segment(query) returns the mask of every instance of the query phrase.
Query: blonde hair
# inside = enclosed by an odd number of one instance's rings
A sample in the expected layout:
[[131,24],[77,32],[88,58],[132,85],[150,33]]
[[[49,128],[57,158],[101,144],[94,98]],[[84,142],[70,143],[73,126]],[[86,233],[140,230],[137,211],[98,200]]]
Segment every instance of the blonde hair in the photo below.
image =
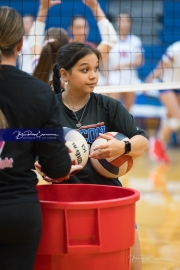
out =
[[[24,34],[24,29],[23,22],[22,18],[16,10],[10,7],[2,6],[0,8],[0,65],[2,61],[2,55],[4,55],[8,56],[12,54],[15,48],[20,42]],[[0,128],[4,128],[8,127],[8,125],[5,117],[1,109],[0,110]]]
[[1,7],[0,8],[0,62],[1,64],[3,54],[8,56],[12,54],[14,50],[14,49],[20,42],[24,34],[24,29],[23,20],[19,13],[14,9],[10,7],[7,7],[3,6]]
[[0,128],[3,129],[7,128],[8,126],[7,120],[6,119],[1,109],[0,110]]

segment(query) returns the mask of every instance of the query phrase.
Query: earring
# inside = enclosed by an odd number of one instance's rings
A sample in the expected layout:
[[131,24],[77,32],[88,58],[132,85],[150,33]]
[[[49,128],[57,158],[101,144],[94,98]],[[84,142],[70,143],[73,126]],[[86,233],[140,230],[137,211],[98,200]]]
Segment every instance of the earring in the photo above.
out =
[[64,82],[66,86],[68,85],[68,81],[66,81]]
[[18,55],[21,56],[22,54],[21,50],[19,53],[18,51]]

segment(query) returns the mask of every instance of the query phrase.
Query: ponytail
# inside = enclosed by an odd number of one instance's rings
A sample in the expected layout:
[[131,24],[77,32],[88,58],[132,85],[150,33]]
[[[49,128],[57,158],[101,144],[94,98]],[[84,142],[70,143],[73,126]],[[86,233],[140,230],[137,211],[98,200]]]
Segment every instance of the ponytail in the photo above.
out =
[[54,64],[53,69],[53,83],[52,81],[54,92],[57,94],[61,92],[61,86],[60,77],[60,73],[58,69],[57,64]]
[[55,61],[56,55],[53,51],[51,45],[51,43],[47,43],[43,48],[40,56],[39,61],[33,73],[33,76],[35,76],[39,79],[47,83],[49,82],[49,78],[52,70],[52,67]]

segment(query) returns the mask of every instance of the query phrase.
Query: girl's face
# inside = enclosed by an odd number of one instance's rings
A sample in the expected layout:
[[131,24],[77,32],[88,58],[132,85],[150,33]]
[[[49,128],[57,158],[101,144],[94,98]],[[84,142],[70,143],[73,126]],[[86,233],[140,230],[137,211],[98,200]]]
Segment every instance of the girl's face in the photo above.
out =
[[84,42],[85,41],[88,34],[89,30],[87,22],[84,18],[76,18],[73,23],[73,24],[70,29],[71,29],[71,30],[74,40],[81,42]]
[[71,70],[67,72],[68,90],[74,93],[83,94],[81,93],[87,94],[93,92],[94,89],[97,84],[98,80],[98,76],[99,62],[97,56],[93,53],[87,55],[81,59],[75,64]]
[[117,25],[119,29],[119,33],[122,34],[128,34],[130,32],[131,24],[131,19],[127,16],[129,15],[123,14],[121,14],[117,22],[119,24]]

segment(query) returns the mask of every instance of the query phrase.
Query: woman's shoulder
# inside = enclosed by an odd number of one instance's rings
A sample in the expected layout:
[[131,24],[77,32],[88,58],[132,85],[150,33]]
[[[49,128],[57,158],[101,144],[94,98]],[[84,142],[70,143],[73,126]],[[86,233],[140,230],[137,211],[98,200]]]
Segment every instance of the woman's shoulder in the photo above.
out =
[[31,95],[34,89],[35,92],[38,89],[46,90],[48,87],[50,90],[50,86],[46,83],[31,75],[26,72],[21,70],[18,68],[14,66],[6,65],[1,65],[1,72],[3,72],[4,77],[3,75],[4,80],[8,80],[7,79],[11,80],[13,86],[16,87],[20,86],[19,87],[18,89],[23,89],[23,91],[29,91]]

